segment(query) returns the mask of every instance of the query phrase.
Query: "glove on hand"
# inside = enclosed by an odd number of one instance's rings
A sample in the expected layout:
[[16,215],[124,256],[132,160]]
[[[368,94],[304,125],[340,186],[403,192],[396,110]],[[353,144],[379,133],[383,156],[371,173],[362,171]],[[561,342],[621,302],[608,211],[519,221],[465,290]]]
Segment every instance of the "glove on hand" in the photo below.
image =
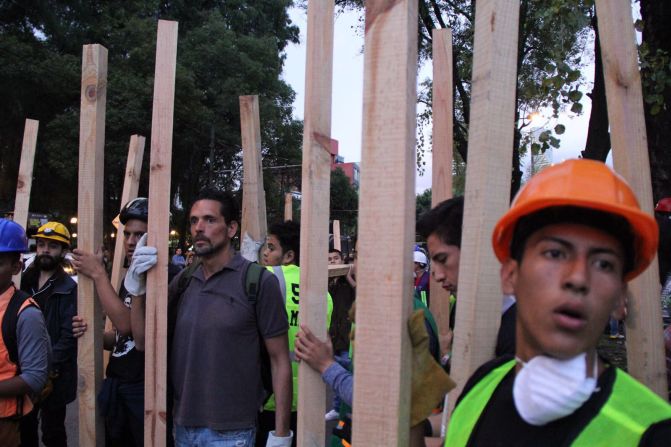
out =
[[447,392],[454,388],[456,384],[432,356],[429,350],[429,337],[426,329],[423,309],[418,309],[411,316],[408,322],[408,328],[412,346],[412,386],[411,409],[411,428],[426,419],[441,401]]
[[131,295],[136,296],[144,295],[146,292],[146,272],[157,263],[157,249],[154,247],[146,246],[147,234],[144,234],[138,242],[134,251],[130,266],[125,276],[124,285],[126,289]]
[[251,262],[257,262],[259,257],[259,249],[263,244],[263,240],[259,241],[255,241],[246,231],[242,238],[240,253],[246,259]]
[[294,436],[294,434],[290,429],[289,436],[283,437],[279,437],[275,436],[275,431],[270,431],[267,440],[266,447],[290,447]]

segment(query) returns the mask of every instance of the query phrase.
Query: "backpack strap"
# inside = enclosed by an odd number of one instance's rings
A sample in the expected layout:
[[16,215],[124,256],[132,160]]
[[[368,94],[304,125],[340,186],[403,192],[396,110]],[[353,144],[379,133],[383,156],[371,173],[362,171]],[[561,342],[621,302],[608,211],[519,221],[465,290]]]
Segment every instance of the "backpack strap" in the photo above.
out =
[[248,263],[248,266],[245,275],[245,286],[244,288],[247,295],[248,299],[253,306],[257,305],[256,304],[260,286],[259,287],[261,276],[265,268],[259,264],[255,262]]
[[[18,318],[21,311],[26,307],[34,306],[39,308],[36,303],[32,300],[30,295],[18,289],[16,289],[9,302],[4,315],[1,326],[3,340],[7,349],[10,361],[17,366],[17,375],[21,372],[18,369],[19,364],[18,347],[17,334]],[[27,299],[31,302],[26,303]]]

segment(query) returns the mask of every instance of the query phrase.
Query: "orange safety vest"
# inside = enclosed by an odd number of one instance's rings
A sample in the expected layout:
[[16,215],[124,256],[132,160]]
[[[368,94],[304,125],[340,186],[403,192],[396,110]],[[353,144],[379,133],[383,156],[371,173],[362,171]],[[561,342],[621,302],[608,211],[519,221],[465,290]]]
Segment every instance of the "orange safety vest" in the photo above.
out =
[[[23,396],[9,397],[0,398],[0,418],[19,417],[29,413],[33,407],[33,403],[27,394]],[[8,351],[2,336],[2,332],[0,330],[0,381],[7,380],[17,375],[18,370],[18,366],[10,360]],[[12,284],[0,297],[0,322],[2,322],[9,303],[16,290]],[[19,314],[27,307],[33,305],[38,306],[31,298],[27,298],[22,304],[18,313]]]

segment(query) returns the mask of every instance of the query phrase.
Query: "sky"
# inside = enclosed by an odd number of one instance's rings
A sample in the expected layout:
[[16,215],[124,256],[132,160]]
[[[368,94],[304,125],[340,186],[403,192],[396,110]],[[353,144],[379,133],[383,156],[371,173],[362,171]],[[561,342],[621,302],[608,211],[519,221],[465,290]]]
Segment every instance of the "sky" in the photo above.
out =
[[[331,137],[339,141],[339,153],[344,157],[346,162],[361,162],[361,139],[363,75],[363,36],[360,26],[361,11],[348,11],[337,14],[335,21],[333,67],[332,120]],[[300,44],[292,44],[288,46],[283,79],[290,84],[297,94],[294,103],[294,116],[298,119],[303,119],[304,113],[305,51],[307,11],[299,8],[292,8],[289,12],[292,22],[300,27]],[[561,114],[558,119],[540,118],[539,125],[548,122],[550,128],[562,123],[566,128],[566,132],[561,137],[561,146],[548,154],[549,161],[556,162],[571,158],[576,158],[584,147],[592,102],[583,94],[583,114],[576,116]],[[431,187],[431,157],[428,155],[426,168],[423,175],[416,174],[416,190],[418,194]],[[430,76],[433,70],[429,62],[419,69],[418,83]],[[589,81],[593,80],[593,65],[587,65],[583,71],[584,78]],[[591,84],[582,88],[584,94],[591,89]],[[592,45],[586,45],[586,52],[592,53]],[[586,54],[584,60],[593,58],[593,54]],[[550,113],[541,111],[541,115]]]

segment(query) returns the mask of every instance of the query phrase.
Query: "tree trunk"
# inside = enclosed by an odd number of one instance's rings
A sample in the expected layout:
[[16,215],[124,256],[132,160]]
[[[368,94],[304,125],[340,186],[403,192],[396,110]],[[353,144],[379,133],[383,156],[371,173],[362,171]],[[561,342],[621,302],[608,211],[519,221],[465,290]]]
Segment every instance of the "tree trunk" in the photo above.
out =
[[[662,92],[657,93],[663,95],[664,105],[658,113],[651,115],[651,104],[645,103],[645,115],[651,170],[653,193],[653,198],[655,202],[662,198],[671,196],[671,152],[668,148],[671,141],[671,88],[667,83]],[[665,51],[667,58],[671,53],[671,28],[668,24],[671,20],[671,3],[665,1],[651,0],[640,0],[641,15],[644,22],[643,41],[649,46],[651,54],[655,54],[658,50]],[[643,69],[642,74],[644,79],[649,78],[651,74],[649,69]],[[653,93],[644,83],[644,94],[646,98]],[[671,74],[668,69],[668,59],[667,66],[662,81],[666,81]]]
[[592,19],[592,25],[595,31],[595,57],[594,86],[592,92],[588,94],[592,102],[587,138],[585,148],[581,153],[583,158],[596,160],[605,161],[610,149],[610,140],[605,87],[598,29],[596,15]]

